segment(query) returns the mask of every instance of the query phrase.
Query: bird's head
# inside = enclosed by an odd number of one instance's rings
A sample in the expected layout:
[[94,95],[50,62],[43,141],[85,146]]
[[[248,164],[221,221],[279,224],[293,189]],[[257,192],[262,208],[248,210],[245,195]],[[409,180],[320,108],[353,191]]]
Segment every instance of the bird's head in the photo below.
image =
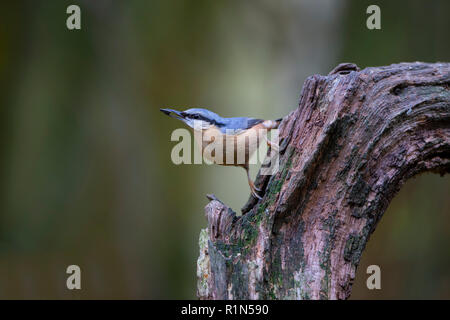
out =
[[160,109],[163,113],[171,117],[182,121],[186,124],[192,128],[197,129],[206,129],[214,125],[218,126],[222,125],[222,118],[213,112],[206,109],[198,108],[194,108],[183,111],[179,111],[171,109]]

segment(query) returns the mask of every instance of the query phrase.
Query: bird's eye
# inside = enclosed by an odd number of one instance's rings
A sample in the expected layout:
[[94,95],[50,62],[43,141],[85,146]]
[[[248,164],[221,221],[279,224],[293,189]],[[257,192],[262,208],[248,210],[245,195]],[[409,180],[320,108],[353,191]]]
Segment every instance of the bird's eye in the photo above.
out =
[[199,119],[199,116],[196,114],[194,114],[190,117],[194,119]]

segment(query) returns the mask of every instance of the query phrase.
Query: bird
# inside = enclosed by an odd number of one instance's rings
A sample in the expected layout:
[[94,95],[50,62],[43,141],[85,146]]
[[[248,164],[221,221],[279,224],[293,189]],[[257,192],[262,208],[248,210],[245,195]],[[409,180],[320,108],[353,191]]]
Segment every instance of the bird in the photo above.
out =
[[[245,169],[251,193],[255,198],[262,199],[258,192],[262,191],[256,187],[249,174],[249,159],[259,146],[261,136],[265,139],[268,145],[276,150],[277,146],[267,139],[267,131],[277,129],[282,119],[272,120],[265,120],[248,117],[235,117],[225,118],[207,109],[201,108],[192,108],[184,111],[180,111],[168,108],[163,108],[159,110],[169,116],[181,121],[194,130],[194,139],[201,150],[204,158],[220,165],[241,167]],[[211,153],[205,152],[208,147],[213,142],[220,142],[223,149],[215,149]]]

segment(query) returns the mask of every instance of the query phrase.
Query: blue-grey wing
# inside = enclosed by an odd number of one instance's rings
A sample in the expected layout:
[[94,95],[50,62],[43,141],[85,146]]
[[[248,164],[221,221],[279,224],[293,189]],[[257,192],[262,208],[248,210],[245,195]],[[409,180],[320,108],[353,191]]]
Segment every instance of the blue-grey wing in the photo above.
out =
[[263,122],[264,120],[260,119],[241,117],[237,118],[227,118],[225,122],[224,126],[221,127],[221,131],[225,134],[228,129],[228,132],[232,132],[233,134],[237,134],[254,126],[258,124]]

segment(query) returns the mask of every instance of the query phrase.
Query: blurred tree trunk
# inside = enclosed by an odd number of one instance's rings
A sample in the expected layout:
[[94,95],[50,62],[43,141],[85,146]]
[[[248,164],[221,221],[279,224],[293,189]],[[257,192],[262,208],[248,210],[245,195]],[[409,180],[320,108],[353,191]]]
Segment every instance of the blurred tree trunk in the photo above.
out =
[[240,217],[213,196],[205,209],[209,226],[200,233],[200,255],[197,268],[198,284],[198,298],[203,299],[345,299],[349,297],[357,266],[370,235],[392,199],[406,180],[415,175],[427,171],[443,174],[450,172],[450,64],[402,63],[389,66],[360,70],[354,64],[341,64],[327,76],[315,75],[306,79],[298,108],[285,118],[280,127],[280,170],[272,176],[259,175],[255,183],[265,191],[262,201],[250,198]]

